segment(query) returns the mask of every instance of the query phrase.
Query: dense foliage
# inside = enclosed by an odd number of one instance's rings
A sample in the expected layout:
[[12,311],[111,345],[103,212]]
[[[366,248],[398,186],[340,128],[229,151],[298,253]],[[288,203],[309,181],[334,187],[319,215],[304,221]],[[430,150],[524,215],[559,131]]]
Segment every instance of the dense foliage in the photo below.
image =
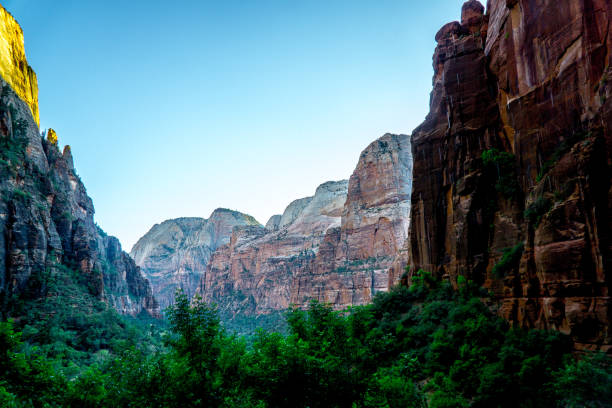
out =
[[289,332],[285,335],[260,331],[251,342],[227,333],[221,325],[216,311],[198,299],[190,301],[182,294],[178,294],[176,304],[168,310],[169,330],[163,338],[164,345],[153,351],[130,344],[114,348],[107,358],[93,361],[75,377],[69,378],[55,359],[25,344],[11,322],[0,323],[0,404],[8,406],[141,407],[495,407],[612,406],[612,368],[608,359],[601,355],[585,356],[579,361],[572,357],[570,340],[559,333],[511,328],[506,322],[494,316],[480,299],[480,292],[464,281],[457,290],[421,272],[411,288],[397,287],[390,292],[377,295],[371,305],[339,312],[314,301],[307,311],[296,309],[288,313]]
[[153,319],[138,319],[123,317],[91,293],[96,290],[90,287],[91,278],[65,265],[57,265],[44,271],[34,272],[30,278],[27,286],[17,298],[9,299],[10,315],[19,316],[16,325],[27,345],[37,347],[36,354],[54,362],[54,366],[68,377],[73,377],[88,367],[108,358],[111,351],[137,346],[152,351],[161,344],[159,323],[151,325]]

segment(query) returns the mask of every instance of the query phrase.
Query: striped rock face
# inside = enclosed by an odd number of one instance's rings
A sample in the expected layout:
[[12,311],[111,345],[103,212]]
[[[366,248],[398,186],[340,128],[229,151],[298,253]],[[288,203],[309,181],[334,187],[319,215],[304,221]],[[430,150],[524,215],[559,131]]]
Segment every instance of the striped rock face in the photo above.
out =
[[434,76],[430,112],[424,123],[413,132],[414,176],[411,217],[412,223],[409,250],[413,272],[421,268],[456,282],[460,275],[491,288],[499,314],[517,325],[558,330],[572,336],[578,349],[609,349],[612,342],[609,289],[611,284],[611,212],[610,165],[612,158],[611,46],[610,27],[612,8],[610,1],[489,0],[486,10],[475,0],[465,3],[461,22],[446,24],[435,37],[438,43],[434,56]]

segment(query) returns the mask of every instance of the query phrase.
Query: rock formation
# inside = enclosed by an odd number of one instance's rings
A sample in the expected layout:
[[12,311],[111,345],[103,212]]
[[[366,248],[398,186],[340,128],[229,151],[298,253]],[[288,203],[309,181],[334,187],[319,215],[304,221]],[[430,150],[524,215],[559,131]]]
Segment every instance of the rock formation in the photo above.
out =
[[165,221],[155,225],[132,247],[131,256],[140,267],[151,283],[154,295],[159,302],[162,309],[173,303],[175,291],[180,287],[189,297],[194,294],[207,265],[211,255],[218,247],[229,243],[233,228],[237,226],[261,226],[253,217],[238,212],[225,209],[216,209],[208,219],[198,218],[180,218]]
[[410,251],[412,270],[425,269],[456,282],[463,275],[491,289],[500,315],[520,326],[559,330],[572,336],[578,349],[609,349],[612,342],[610,296],[610,245],[612,192],[610,184],[610,167],[612,156],[611,46],[610,27],[612,4],[605,0],[532,1],[522,0],[489,0],[486,15],[480,2],[470,0],[463,6],[461,22],[448,23],[436,34],[437,46],[433,59],[434,73],[430,112],[423,124],[413,132],[414,178],[412,201]]
[[339,226],[344,203],[346,199],[348,181],[328,182],[318,187],[314,196],[292,202],[287,208],[281,218],[280,229],[273,231],[260,227],[244,227],[235,229],[228,245],[219,248],[212,256],[198,290],[204,300],[217,304],[224,315],[247,314],[261,314],[290,307],[295,276],[310,274],[313,268],[316,255],[328,229]]
[[94,206],[74,168],[70,146],[60,152],[55,132],[50,131],[48,140],[43,139],[38,131],[36,77],[27,64],[23,50],[23,35],[18,25],[6,11],[0,8],[0,84],[1,88],[0,101],[0,313],[10,313],[11,302],[28,292],[28,296],[45,296],[45,287],[34,287],[32,281],[40,282],[43,276],[57,276],[66,266],[78,274],[78,280],[85,283],[83,290],[115,307],[121,313],[135,315],[146,312],[154,316],[158,315],[158,307],[148,283],[129,256],[123,252],[116,238],[106,236],[94,223]]
[[212,256],[198,290],[205,300],[217,304],[225,316],[264,314],[286,309],[292,304],[304,307],[312,299],[330,303],[337,308],[368,303],[376,292],[389,290],[389,271],[398,252],[403,246],[408,234],[412,162],[408,136],[387,134],[375,141],[362,152],[357,166],[349,181],[327,182],[318,187],[314,196],[292,202],[280,217],[276,215],[267,223],[267,227],[238,227],[233,232],[229,244],[218,249]]
[[292,293],[292,303],[303,306],[312,298],[334,305],[338,308],[369,303],[376,292],[386,291],[397,282],[398,275],[390,275],[391,269],[408,236],[412,174],[412,161],[409,136],[386,134],[372,143],[361,153],[357,166],[350,178],[347,197],[343,207],[340,226],[328,230],[315,260],[312,273],[297,276]]
[[19,25],[9,12],[0,5],[0,76],[11,86],[13,90],[27,105],[31,111],[33,118],[37,125],[39,124],[38,95],[38,87],[36,75],[32,68],[28,64],[25,52],[23,31]]

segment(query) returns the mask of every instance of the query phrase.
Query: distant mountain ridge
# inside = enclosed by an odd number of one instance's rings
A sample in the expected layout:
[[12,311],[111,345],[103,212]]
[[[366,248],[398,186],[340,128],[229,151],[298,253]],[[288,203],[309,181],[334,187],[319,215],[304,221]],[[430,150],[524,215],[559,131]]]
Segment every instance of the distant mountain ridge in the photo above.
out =
[[387,291],[401,277],[394,269],[395,264],[405,264],[401,250],[408,236],[412,165],[410,138],[405,135],[386,134],[373,142],[362,152],[355,170],[349,181],[327,182],[318,187],[314,196],[294,201],[288,206],[279,221],[278,215],[268,222],[269,228],[242,228],[234,231],[229,245],[220,248],[214,253],[198,291],[206,301],[217,304],[227,320],[244,315],[264,315],[287,309],[291,304],[304,307],[313,299],[333,305],[337,309],[369,303],[376,292]]
[[194,294],[211,255],[219,247],[228,243],[234,226],[261,226],[252,216],[228,209],[220,208],[215,210],[208,219],[194,217],[171,219],[155,225],[133,246],[130,254],[135,261],[142,269],[144,274],[151,283],[154,295],[159,302],[162,309],[172,304],[176,290],[180,288],[190,296]]
[[408,235],[412,165],[410,138],[405,135],[387,134],[372,142],[361,154],[351,180],[331,181],[319,185],[314,195],[292,201],[282,214],[271,216],[265,227],[241,217],[242,222],[224,224],[223,234],[217,236],[220,245],[210,244],[211,236],[202,233],[207,227],[207,219],[190,219],[189,223],[198,223],[197,227],[186,228],[184,219],[169,220],[155,226],[134,246],[131,254],[150,280],[161,304],[166,305],[171,302],[174,288],[183,287],[188,294],[198,293],[208,302],[217,304],[227,321],[240,316],[261,316],[285,310],[292,304],[305,306],[311,298],[332,304],[337,308],[368,303],[376,292],[385,291],[398,280],[407,261],[402,250]]

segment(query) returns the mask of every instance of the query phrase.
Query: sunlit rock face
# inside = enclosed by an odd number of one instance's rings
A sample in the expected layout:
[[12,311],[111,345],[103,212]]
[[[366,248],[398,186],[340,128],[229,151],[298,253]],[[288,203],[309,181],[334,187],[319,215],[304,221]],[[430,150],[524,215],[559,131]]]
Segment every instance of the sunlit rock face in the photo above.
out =
[[228,243],[234,226],[261,226],[254,218],[248,215],[225,209],[216,209],[208,219],[200,218],[180,218],[165,221],[152,227],[132,248],[131,255],[152,284],[153,292],[163,309],[173,303],[175,291],[180,288],[190,297],[194,294],[207,265],[211,255],[217,248]]
[[376,292],[387,290],[397,279],[390,276],[390,270],[408,236],[411,181],[411,150],[408,136],[387,134],[375,141],[362,152],[355,170],[349,181],[327,182],[318,187],[314,196],[294,201],[287,208],[280,219],[275,215],[265,227],[248,227],[235,229],[228,245],[219,248],[212,256],[198,290],[206,301],[217,303],[225,316],[266,314],[285,309],[293,304],[304,307],[313,299],[328,303],[337,309],[368,303]]
[[[425,122],[413,132],[414,176],[411,219],[410,256],[413,271],[424,268],[455,283],[461,275],[486,286],[494,293],[499,314],[519,326],[558,330],[570,335],[579,349],[610,349],[612,334],[609,290],[612,282],[611,267],[612,197],[610,165],[612,161],[612,122],[611,81],[612,40],[609,29],[612,12],[611,1],[489,0],[486,13],[478,1],[469,1],[463,6],[462,21],[448,24],[438,31],[430,112]],[[514,155],[511,166],[515,172],[516,194],[502,194],[495,185],[496,173],[486,170],[481,158],[484,151],[494,148]],[[525,249],[499,273],[503,255],[510,248],[520,248],[521,242]]]
[[0,75],[11,87],[14,91],[26,104],[29,108],[31,112],[36,125],[39,125],[38,94],[38,88],[36,74],[28,64],[25,53],[24,40],[23,31],[11,14],[0,5]]
[[313,197],[307,197],[305,198],[298,199],[289,204],[281,216],[278,222],[278,228],[286,227],[294,222],[295,220],[309,204]]
[[[0,101],[0,138],[3,148],[0,164],[0,300],[26,296],[33,298],[45,295],[43,286],[35,284],[41,281],[41,276],[54,275],[61,268],[68,266],[78,274],[85,290],[124,314],[135,315],[145,312],[153,316],[158,316],[159,308],[152,294],[149,284],[133,261],[121,248],[117,239],[106,235],[94,222],[94,209],[92,201],[74,168],[71,150],[67,145],[62,152],[58,146],[55,132],[47,140],[41,137],[29,107],[4,80],[0,79],[2,90]],[[0,304],[3,313],[7,302]]]

